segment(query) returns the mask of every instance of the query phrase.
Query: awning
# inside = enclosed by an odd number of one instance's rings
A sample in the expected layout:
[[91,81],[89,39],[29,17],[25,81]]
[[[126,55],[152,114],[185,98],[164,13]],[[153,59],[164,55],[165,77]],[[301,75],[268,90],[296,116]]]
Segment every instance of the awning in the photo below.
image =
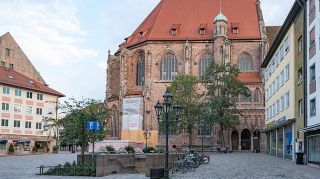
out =
[[7,140],[0,140],[0,143],[7,143]]
[[306,132],[309,132],[317,130],[320,130],[320,124],[315,124],[317,125],[313,125],[302,129],[297,130],[300,132],[304,132],[302,133]]
[[24,140],[13,140],[13,142],[20,143],[30,143],[30,141]]
[[295,119],[290,119],[286,120],[280,123],[277,123],[277,124],[270,127],[267,127],[262,130],[263,133],[265,133],[281,127],[285,126],[289,124],[291,124],[295,122]]

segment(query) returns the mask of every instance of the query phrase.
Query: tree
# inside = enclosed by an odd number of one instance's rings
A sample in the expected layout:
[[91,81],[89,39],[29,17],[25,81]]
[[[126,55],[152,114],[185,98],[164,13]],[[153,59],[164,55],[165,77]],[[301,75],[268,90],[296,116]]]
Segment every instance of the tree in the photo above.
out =
[[79,101],[70,98],[70,102],[65,101],[65,105],[62,105],[62,109],[66,115],[65,117],[57,122],[57,125],[62,126],[64,129],[60,136],[61,143],[65,143],[80,144],[81,148],[81,158],[83,164],[84,160],[84,152],[87,147],[89,142],[104,140],[105,136],[104,127],[99,131],[94,132],[86,130],[86,121],[95,119],[100,121],[103,127],[110,120],[110,111],[103,104],[98,101],[91,99],[87,99]]
[[222,146],[225,147],[224,134],[224,128],[234,128],[238,125],[240,112],[237,108],[237,104],[235,99],[240,95],[243,95],[247,97],[250,96],[249,89],[237,78],[240,72],[238,68],[234,66],[229,63],[225,64],[217,64],[213,63],[208,67],[206,74],[202,79],[203,83],[207,89],[207,92],[205,97],[206,101],[204,104],[205,108],[208,112],[205,113],[206,117],[205,118],[212,124],[220,124],[220,129],[222,141]]
[[192,136],[195,125],[198,121],[198,117],[200,114],[201,110],[201,103],[203,95],[204,94],[200,92],[199,85],[199,80],[197,77],[189,75],[177,75],[172,82],[170,87],[167,88],[172,92],[172,93],[174,100],[179,101],[179,102],[181,106],[181,111],[180,120],[177,126],[177,130],[180,134],[181,131],[186,131],[188,135],[189,139],[189,147],[192,148]]

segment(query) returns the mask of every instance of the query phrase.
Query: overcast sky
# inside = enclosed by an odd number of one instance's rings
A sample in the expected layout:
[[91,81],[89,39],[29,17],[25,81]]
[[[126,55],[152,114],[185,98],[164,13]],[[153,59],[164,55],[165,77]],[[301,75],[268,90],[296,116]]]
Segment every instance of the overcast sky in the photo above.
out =
[[[42,76],[51,87],[65,94],[68,98],[72,97],[81,98],[93,98],[103,100],[105,96],[105,72],[107,52],[109,50],[114,53],[123,39],[131,34],[135,29],[152,10],[161,0],[62,0],[1,0],[0,21],[0,35],[10,32]],[[266,25],[281,25],[295,0],[262,0],[262,8]]]

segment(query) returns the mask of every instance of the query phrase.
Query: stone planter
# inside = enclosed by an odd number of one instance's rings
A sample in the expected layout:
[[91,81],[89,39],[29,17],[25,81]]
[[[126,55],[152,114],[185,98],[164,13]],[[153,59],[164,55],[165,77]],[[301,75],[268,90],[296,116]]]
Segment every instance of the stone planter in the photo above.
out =
[[[146,162],[145,175],[146,177],[150,177],[150,169],[157,169],[164,168],[164,155],[163,153],[161,154],[146,154]],[[168,163],[169,165],[169,169],[171,169],[172,165],[173,162],[177,160],[178,160],[178,154],[169,154],[169,159]]]

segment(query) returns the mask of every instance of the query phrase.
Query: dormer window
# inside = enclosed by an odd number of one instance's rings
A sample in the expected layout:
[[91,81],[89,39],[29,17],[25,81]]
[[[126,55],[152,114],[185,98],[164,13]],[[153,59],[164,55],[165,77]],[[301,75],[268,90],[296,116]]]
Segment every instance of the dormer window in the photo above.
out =
[[139,32],[139,38],[140,40],[143,36],[143,32]]
[[178,34],[177,33],[177,29],[173,28],[171,30],[171,34],[174,35]]
[[238,34],[239,32],[239,24],[237,23],[232,23],[231,26],[233,35],[234,34]]
[[178,31],[180,25],[178,24],[173,24],[171,28],[171,34],[173,35],[177,35]]
[[200,24],[199,31],[200,36],[201,35],[205,35],[206,31],[206,28],[207,24]]

